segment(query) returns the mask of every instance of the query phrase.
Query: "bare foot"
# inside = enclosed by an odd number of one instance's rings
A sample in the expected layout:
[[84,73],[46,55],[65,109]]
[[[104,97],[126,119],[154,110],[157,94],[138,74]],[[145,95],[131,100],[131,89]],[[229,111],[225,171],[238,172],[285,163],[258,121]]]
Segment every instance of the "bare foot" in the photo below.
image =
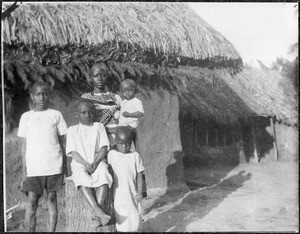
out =
[[106,225],[109,221],[111,218],[112,217],[106,214],[100,209],[96,211],[95,212],[95,216],[99,217],[100,219],[100,221],[102,225]]

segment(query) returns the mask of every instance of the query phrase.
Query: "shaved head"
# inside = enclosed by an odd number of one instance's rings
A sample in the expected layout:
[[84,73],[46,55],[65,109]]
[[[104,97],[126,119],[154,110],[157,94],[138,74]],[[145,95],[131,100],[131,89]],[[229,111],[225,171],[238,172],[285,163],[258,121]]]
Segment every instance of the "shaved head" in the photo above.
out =
[[78,112],[79,108],[83,105],[89,106],[90,108],[95,109],[95,107],[93,103],[93,102],[90,101],[85,99],[81,99],[76,103],[75,107],[75,111]]
[[126,86],[127,87],[131,87],[135,89],[137,88],[136,82],[134,80],[130,79],[124,79],[121,83],[121,85],[120,83],[121,88]]

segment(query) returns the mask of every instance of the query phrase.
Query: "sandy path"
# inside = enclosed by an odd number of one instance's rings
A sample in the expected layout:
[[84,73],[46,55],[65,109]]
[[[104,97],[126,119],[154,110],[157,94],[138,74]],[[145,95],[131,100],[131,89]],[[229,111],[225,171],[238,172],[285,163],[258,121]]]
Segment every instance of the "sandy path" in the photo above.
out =
[[[292,162],[262,162],[257,164],[253,163],[242,164],[235,167],[224,167],[208,169],[188,169],[185,174],[187,179],[195,184],[191,191],[171,192],[160,197],[156,196],[151,197],[143,201],[145,208],[144,222],[143,231],[148,232],[182,232],[187,231],[192,232],[239,231],[298,231],[298,219],[299,215],[298,194],[298,163]],[[38,220],[37,231],[42,232],[47,230],[47,224],[48,214],[44,203],[38,211]],[[65,231],[64,192],[59,192],[60,208],[57,231]],[[12,218],[10,231],[25,231],[20,226],[25,212],[23,211]]]
[[[228,174],[213,185],[195,190],[187,193],[181,194],[175,199],[169,199],[165,196],[155,201],[161,200],[163,206],[155,207],[144,216],[144,231],[161,231],[159,232],[171,231],[175,232],[190,231],[194,232],[205,231],[298,231],[298,177],[297,164],[289,162],[284,163],[268,162],[267,163],[251,164],[242,164],[230,170]],[[211,173],[221,173],[220,168],[218,172],[205,170],[192,172],[194,181],[198,179],[200,183],[207,184],[211,184],[209,177]]]

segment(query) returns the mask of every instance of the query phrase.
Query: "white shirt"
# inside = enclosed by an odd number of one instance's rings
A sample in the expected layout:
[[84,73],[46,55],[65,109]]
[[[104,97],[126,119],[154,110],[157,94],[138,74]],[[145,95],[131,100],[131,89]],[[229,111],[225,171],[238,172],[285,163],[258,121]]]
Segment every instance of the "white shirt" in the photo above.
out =
[[32,110],[24,113],[21,117],[18,132],[18,136],[26,138],[26,154],[25,152],[26,161],[27,177],[37,176],[41,176],[52,175],[62,173],[62,153],[60,145],[58,139],[58,135],[64,135],[67,129],[67,126],[63,117],[60,112],[52,109],[48,109],[44,111],[34,111]]
[[[67,137],[66,152],[68,156],[72,156],[69,154],[74,151],[80,154],[81,157],[89,163],[93,163],[95,159],[95,151],[99,152],[103,146],[109,146],[109,142],[104,125],[101,123],[96,122],[91,126],[79,124],[69,127],[67,131]],[[108,184],[110,188],[112,182],[112,178],[107,169],[107,164],[101,161],[96,170],[91,176],[87,173],[85,168],[82,164],[78,163],[73,159],[71,163],[72,173],[72,180],[74,181],[76,188],[77,186],[94,187],[99,187],[104,184]]]
[[126,117],[122,116],[123,112],[127,111],[129,113],[133,113],[138,111],[144,114],[144,111],[142,103],[138,98],[134,97],[134,98],[130,100],[124,99],[121,103],[120,108],[121,106],[120,111],[119,124],[120,126],[124,126],[128,125],[132,127],[133,128],[137,128],[137,127],[139,123],[138,118]]
[[140,219],[137,201],[136,203],[135,197],[137,194],[137,173],[141,172],[145,170],[140,156],[138,152],[133,152],[124,154],[115,150],[111,150],[108,154],[108,162],[111,166],[113,170],[114,178],[113,188],[114,194],[114,205],[116,220],[116,227],[117,231],[126,232],[137,232],[141,224]]
[[[79,124],[69,127],[67,133],[67,137],[66,152],[68,156],[72,156],[69,154],[73,151],[76,151],[84,159],[89,163],[93,163],[95,158],[95,151],[99,152],[103,146],[109,146],[109,142],[105,128],[103,124],[96,122],[94,122],[92,126],[85,125]],[[73,160],[71,164],[77,164],[82,165]]]

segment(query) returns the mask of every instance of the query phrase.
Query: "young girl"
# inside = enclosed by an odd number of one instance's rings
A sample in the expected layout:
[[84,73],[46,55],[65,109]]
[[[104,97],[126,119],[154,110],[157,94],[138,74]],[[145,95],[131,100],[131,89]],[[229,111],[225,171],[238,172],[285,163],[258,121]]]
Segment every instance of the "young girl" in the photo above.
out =
[[77,103],[75,117],[79,120],[79,124],[70,127],[67,132],[67,136],[66,153],[73,158],[71,165],[72,171],[72,179],[77,187],[92,209],[93,209],[95,217],[91,217],[95,222],[95,227],[107,224],[111,217],[103,212],[103,206],[107,195],[108,189],[112,184],[112,177],[108,171],[108,167],[104,160],[107,153],[109,144],[106,132],[103,124],[94,122],[95,110],[93,103],[87,100],[81,100]]
[[142,163],[139,153],[130,151],[133,134],[131,129],[126,126],[120,126],[116,128],[116,143],[115,148],[108,153],[108,163],[111,165],[114,172],[114,183],[113,187],[114,195],[114,207],[116,218],[116,230],[122,232],[131,232],[138,231],[141,227],[141,219],[139,215],[138,204],[143,200],[142,189],[142,173],[145,169]]

